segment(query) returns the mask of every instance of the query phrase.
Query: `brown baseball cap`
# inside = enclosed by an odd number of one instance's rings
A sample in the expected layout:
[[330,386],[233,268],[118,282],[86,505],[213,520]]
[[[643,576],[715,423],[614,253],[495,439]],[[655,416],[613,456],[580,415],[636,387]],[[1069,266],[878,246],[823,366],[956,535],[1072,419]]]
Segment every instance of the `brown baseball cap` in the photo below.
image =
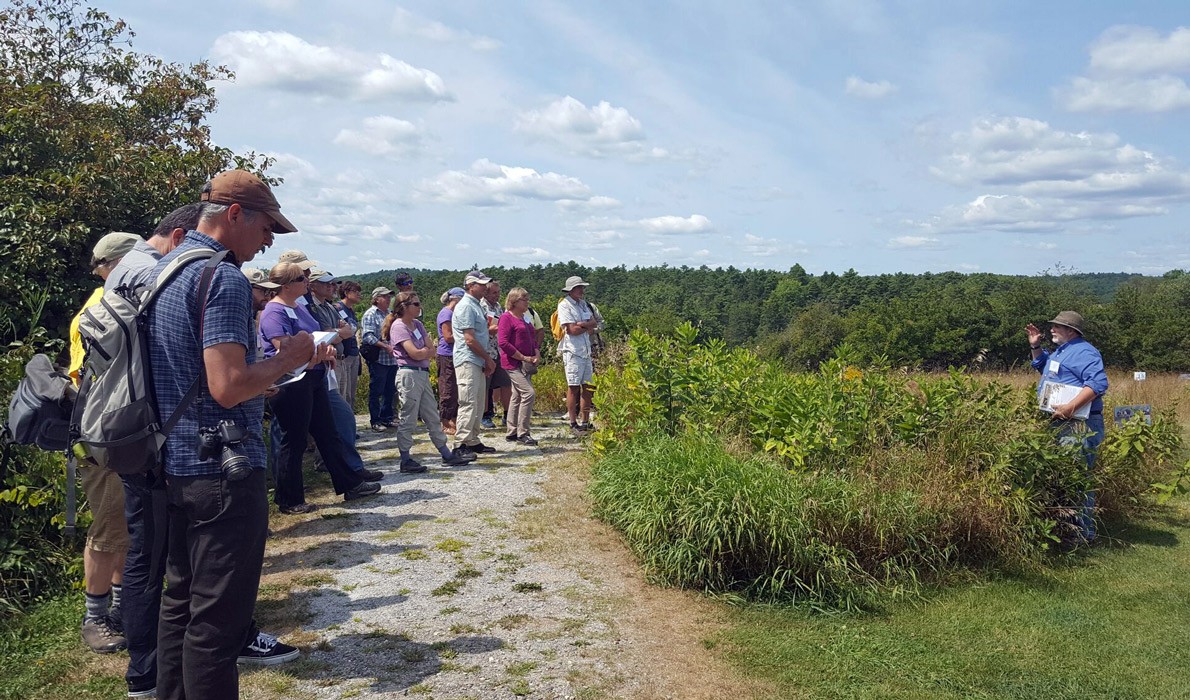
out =
[[209,191],[202,192],[200,201],[226,205],[237,203],[246,208],[263,212],[270,216],[274,222],[273,232],[278,233],[288,233],[297,231],[296,227],[280,212],[280,206],[268,185],[255,175],[243,170],[230,170],[218,174],[209,181]]

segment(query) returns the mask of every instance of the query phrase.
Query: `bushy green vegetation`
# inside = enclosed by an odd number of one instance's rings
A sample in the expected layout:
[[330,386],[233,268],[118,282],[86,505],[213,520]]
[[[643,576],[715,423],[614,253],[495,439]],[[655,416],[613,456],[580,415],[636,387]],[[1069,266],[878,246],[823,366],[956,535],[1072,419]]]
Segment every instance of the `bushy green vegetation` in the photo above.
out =
[[592,492],[600,516],[619,529],[655,578],[668,583],[759,600],[797,600],[824,607],[864,608],[928,582],[981,570],[1025,570],[1038,567],[1066,531],[1073,496],[1092,486],[1101,492],[1101,518],[1131,515],[1148,504],[1151,484],[1167,476],[1181,440],[1177,424],[1162,415],[1149,427],[1138,421],[1110,434],[1102,448],[1098,472],[1089,480],[1077,449],[1059,446],[1035,411],[1033,392],[958,372],[918,377],[879,367],[857,368],[844,351],[812,373],[793,374],[719,341],[696,344],[697,331],[687,324],[666,338],[634,333],[621,359],[598,378],[600,412],[605,426],[596,436]]

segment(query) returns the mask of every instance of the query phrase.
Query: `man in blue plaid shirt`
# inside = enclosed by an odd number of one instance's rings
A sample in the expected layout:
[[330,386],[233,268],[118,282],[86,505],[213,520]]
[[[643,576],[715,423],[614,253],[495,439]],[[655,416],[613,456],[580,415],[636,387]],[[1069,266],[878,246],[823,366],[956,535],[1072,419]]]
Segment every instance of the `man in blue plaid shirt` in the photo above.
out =
[[[297,230],[282,214],[270,188],[249,172],[233,170],[219,174],[204,186],[198,230],[188,231],[181,244],[157,264],[157,273],[183,252],[198,247],[231,251],[215,270],[204,306],[197,293],[205,262],[190,263],[160,292],[149,318],[149,348],[154,392],[160,416],[171,416],[196,378],[205,376],[199,396],[187,409],[165,443],[164,462],[169,535],[165,590],[160,609],[157,698],[166,699],[221,699],[238,697],[237,658],[249,633],[263,559],[268,513],[262,428],[264,390],[287,372],[326,359],[328,347],[315,348],[309,333],[289,337],[273,359],[256,362],[252,288],[238,267],[272,244],[274,234]],[[200,429],[216,428],[223,421],[233,422],[247,434],[240,449],[253,468],[245,474],[224,473],[220,458],[199,459],[197,437]]]

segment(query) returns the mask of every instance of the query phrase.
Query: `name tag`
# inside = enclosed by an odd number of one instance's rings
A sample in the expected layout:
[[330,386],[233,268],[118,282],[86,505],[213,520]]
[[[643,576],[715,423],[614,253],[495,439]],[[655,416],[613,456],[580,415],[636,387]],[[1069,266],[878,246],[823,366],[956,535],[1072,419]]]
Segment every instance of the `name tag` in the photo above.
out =
[[414,329],[412,334],[415,339],[419,341],[422,340],[422,335],[419,329]]
[[1060,367],[1059,361],[1051,360],[1048,366],[1048,372],[1053,375],[1058,374]]
[[297,303],[303,305],[308,305],[308,300],[303,296],[297,298]]
[[290,319],[297,320],[297,316],[296,311],[294,308],[286,306],[285,309],[286,314]]
[[344,310],[340,309],[338,313],[339,313],[339,317],[345,321],[348,317],[348,313]]

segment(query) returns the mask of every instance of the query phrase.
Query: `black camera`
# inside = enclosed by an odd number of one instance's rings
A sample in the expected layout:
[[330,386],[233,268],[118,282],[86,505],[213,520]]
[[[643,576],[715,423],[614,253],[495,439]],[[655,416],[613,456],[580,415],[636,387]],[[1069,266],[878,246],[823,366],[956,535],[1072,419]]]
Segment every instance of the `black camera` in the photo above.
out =
[[219,456],[223,478],[227,481],[238,481],[246,478],[252,474],[253,468],[248,458],[241,450],[244,441],[247,437],[247,433],[233,421],[223,420],[216,427],[200,428],[198,432],[198,457],[202,462]]

